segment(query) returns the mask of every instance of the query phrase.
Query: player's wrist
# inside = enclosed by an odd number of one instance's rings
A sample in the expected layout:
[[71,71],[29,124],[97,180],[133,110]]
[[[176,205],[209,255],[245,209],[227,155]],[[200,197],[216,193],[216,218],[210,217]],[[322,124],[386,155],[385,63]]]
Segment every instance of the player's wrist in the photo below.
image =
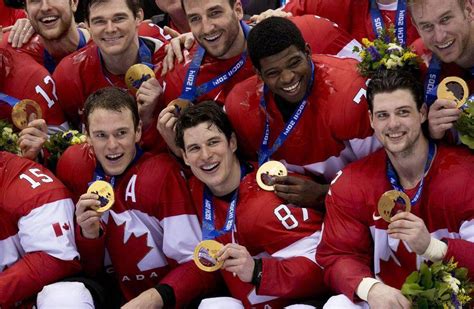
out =
[[262,263],[262,259],[254,259],[254,268],[253,270],[251,282],[256,288],[258,290],[259,287],[261,282],[262,276],[263,267]]

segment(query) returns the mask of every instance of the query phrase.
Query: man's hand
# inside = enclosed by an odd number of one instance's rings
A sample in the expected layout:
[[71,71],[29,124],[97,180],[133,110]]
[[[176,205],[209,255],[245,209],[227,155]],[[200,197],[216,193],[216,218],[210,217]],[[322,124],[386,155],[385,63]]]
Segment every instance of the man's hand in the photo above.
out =
[[328,191],[330,185],[320,184],[312,180],[300,177],[292,176],[284,176],[274,178],[275,184],[274,186],[276,195],[278,196],[287,202],[301,207],[316,208],[317,206],[321,206]]
[[46,123],[44,119],[37,119],[33,120],[34,116],[29,123],[28,126],[19,133],[19,138],[18,142],[23,157],[27,158],[31,160],[36,160],[44,144],[48,138],[47,131],[47,127]]
[[258,23],[267,18],[272,17],[282,17],[287,18],[292,16],[292,14],[288,12],[283,11],[280,7],[279,9],[272,10],[274,9],[269,9],[263,12],[258,15],[253,15],[250,19],[250,21],[254,23]]
[[7,27],[2,29],[3,32],[11,31],[9,36],[8,41],[12,46],[14,48],[20,48],[30,40],[35,33],[35,31],[32,26],[28,18],[22,18],[17,20],[13,26]]
[[398,290],[382,283],[376,283],[370,288],[368,295],[368,301],[370,309],[399,309],[397,308],[407,309],[411,308],[411,304],[409,300],[403,296],[400,290]]
[[92,209],[100,206],[99,195],[90,193],[84,193],[79,199],[76,205],[76,210],[75,212],[77,224],[81,227],[81,232],[84,237],[88,239],[95,239],[99,237],[100,233],[100,218],[102,214]]
[[132,309],[137,308],[142,309],[161,309],[163,306],[163,301],[161,296],[156,289],[152,288],[143,292],[135,298],[131,300],[121,307],[123,309]]
[[453,127],[454,122],[458,120],[461,112],[456,106],[455,102],[451,100],[438,99],[430,106],[428,116],[428,121],[430,136],[434,139],[441,139],[445,134],[445,132]]
[[163,76],[174,68],[174,63],[176,59],[178,63],[183,62],[184,58],[184,50],[189,50],[193,45],[195,40],[193,35],[191,32],[180,34],[176,31],[168,27],[165,27],[165,31],[166,31],[173,37],[170,41],[165,47],[166,55],[163,61],[163,67],[162,71],[161,76]]
[[415,215],[409,212],[402,212],[397,214],[391,218],[391,222],[388,226],[387,232],[389,236],[395,239],[399,239],[405,241],[409,245],[410,249],[419,255],[421,255],[425,252],[428,247],[431,240],[431,236],[427,229],[425,224],[423,220]]
[[151,78],[146,81],[142,83],[140,87],[136,93],[136,98],[138,105],[138,111],[144,127],[150,125],[153,119],[153,114],[157,104],[158,99],[163,92],[163,89],[156,78]]
[[241,281],[246,282],[251,282],[254,268],[255,266],[255,262],[250,254],[245,247],[234,243],[227,244],[218,252],[216,256],[219,261],[224,261],[222,268],[223,269],[232,273],[238,276]]
[[176,156],[181,157],[181,153],[179,149],[175,143],[175,126],[178,119],[177,115],[175,114],[176,106],[168,106],[161,111],[158,117],[157,129],[167,144],[170,149]]

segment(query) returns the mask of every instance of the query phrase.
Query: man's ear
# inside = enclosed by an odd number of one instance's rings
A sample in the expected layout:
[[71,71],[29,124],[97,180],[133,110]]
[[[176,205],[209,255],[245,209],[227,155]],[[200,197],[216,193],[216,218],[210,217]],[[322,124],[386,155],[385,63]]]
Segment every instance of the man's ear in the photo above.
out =
[[369,109],[368,114],[370,122],[371,128],[374,129],[373,120],[373,115],[371,111]]
[[305,52],[308,57],[311,57],[312,53],[310,45],[307,43],[305,43]]
[[139,9],[136,14],[136,21],[138,22],[137,25],[137,26],[142,22],[144,18],[144,14],[143,9]]
[[181,156],[183,159],[184,163],[188,166],[190,166],[189,162],[187,158],[186,153],[182,148],[179,148],[180,154],[181,152]]
[[420,113],[422,118],[421,119],[421,123],[424,123],[427,119],[428,112],[428,108],[426,103],[423,103],[423,104],[420,109]]

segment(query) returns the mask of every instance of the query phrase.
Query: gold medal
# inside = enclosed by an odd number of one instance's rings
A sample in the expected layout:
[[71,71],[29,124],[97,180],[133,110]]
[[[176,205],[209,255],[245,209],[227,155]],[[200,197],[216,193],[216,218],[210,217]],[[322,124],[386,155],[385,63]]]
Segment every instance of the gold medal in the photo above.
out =
[[274,191],[274,177],[287,176],[288,173],[286,168],[281,162],[277,161],[268,161],[261,166],[258,170],[256,175],[256,179],[258,186],[264,190],[269,191]]
[[196,247],[194,251],[193,259],[197,266],[202,270],[208,272],[212,272],[217,270],[222,267],[224,261],[217,261],[216,254],[220,251],[223,246],[222,244],[214,240],[204,240],[199,243]]
[[180,117],[179,116],[183,110],[184,111],[187,108],[192,105],[192,102],[188,100],[179,98],[176,99],[171,101],[167,106],[175,106],[175,111],[173,112],[176,117]]
[[87,193],[93,193],[98,195],[99,196],[100,206],[95,209],[94,210],[98,212],[104,212],[111,208],[114,202],[114,193],[113,188],[108,182],[100,180],[97,180],[90,185],[87,191]]
[[[405,209],[402,211],[411,212],[411,203],[409,197],[403,192],[396,190],[391,190],[384,193],[380,198],[378,202],[378,210],[379,214],[385,221],[390,223],[391,218],[400,210],[400,206],[404,205]],[[400,204],[400,198],[404,202]]]
[[18,129],[22,130],[28,126],[29,121],[32,114],[36,114],[36,119],[42,119],[42,113],[41,108],[38,103],[32,100],[28,99],[24,99],[19,102],[13,107],[12,112],[12,120],[14,124]]
[[453,76],[447,77],[442,80],[438,86],[437,91],[437,97],[440,99],[454,100],[456,103],[458,108],[462,107],[465,103],[467,99],[469,94],[469,90],[466,82],[462,79],[458,77]]
[[135,93],[140,87],[143,82],[151,78],[155,78],[155,73],[151,68],[144,64],[139,63],[131,66],[127,71],[125,77],[125,82],[129,90]]

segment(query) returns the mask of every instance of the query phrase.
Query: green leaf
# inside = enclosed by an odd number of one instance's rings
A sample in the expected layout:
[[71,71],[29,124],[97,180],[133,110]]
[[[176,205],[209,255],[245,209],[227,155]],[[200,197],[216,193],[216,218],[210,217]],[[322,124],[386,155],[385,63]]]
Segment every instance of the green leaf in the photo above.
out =
[[412,296],[420,294],[422,291],[423,293],[423,288],[417,283],[405,283],[404,285],[403,283],[401,290],[402,294],[407,296],[410,295]]
[[411,273],[406,279],[405,283],[418,283],[420,275],[419,275],[418,271],[415,271]]
[[459,279],[460,280],[466,280],[468,277],[468,269],[463,267],[455,269],[455,277]]

